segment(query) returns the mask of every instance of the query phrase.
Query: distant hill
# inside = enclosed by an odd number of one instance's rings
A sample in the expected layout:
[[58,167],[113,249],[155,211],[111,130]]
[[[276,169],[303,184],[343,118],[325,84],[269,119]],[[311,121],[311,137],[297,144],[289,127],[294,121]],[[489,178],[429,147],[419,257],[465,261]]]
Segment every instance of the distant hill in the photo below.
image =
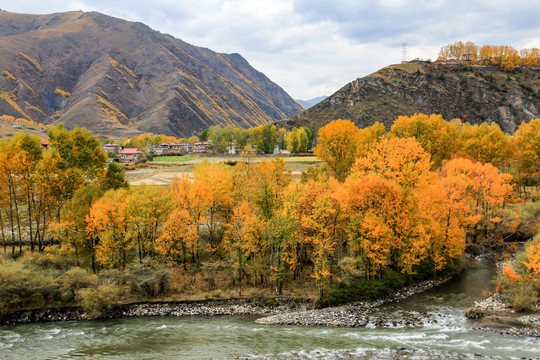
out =
[[440,114],[447,120],[458,118],[474,124],[485,122],[496,122],[505,132],[513,133],[521,123],[540,117],[540,69],[521,68],[509,73],[500,71],[496,66],[473,65],[467,62],[451,61],[430,63],[430,62],[415,61],[407,63],[388,66],[368,76],[354,80],[323,101],[299,114],[277,122],[278,125],[287,128],[308,126],[315,130],[336,119],[347,119],[353,121],[360,127],[367,127],[378,121],[384,123],[388,130],[396,117],[403,115],[411,116],[415,113]]
[[326,96],[322,96],[307,100],[294,100],[304,109],[308,109],[313,106],[325,99],[328,97]]
[[260,72],[251,67],[239,54],[222,54],[191,45],[173,37],[153,30],[141,23],[129,22],[95,12],[70,12],[47,15],[34,15],[0,12],[0,114],[30,119],[42,123],[64,122],[67,127],[84,126],[96,132],[110,135],[125,136],[143,132],[151,132],[179,136],[188,136],[215,124],[230,124],[245,128],[262,124],[296,114],[302,109],[286,92]]

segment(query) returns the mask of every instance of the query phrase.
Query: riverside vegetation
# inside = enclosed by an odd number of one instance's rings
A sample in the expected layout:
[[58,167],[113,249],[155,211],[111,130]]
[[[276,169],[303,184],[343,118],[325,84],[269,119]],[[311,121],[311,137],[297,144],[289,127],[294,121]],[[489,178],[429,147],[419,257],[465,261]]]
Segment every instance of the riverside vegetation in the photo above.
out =
[[[540,119],[522,124],[514,135],[506,135],[495,125],[472,125],[453,120],[449,122],[437,115],[418,115],[397,118],[388,133],[380,123],[361,130],[348,120],[335,121],[319,129],[315,153],[323,165],[304,172],[300,181],[293,181],[281,158],[254,163],[249,145],[241,162],[233,166],[204,162],[195,168],[192,179],[176,178],[170,187],[148,186],[129,187],[123,177],[123,170],[114,164],[105,167],[105,156],[96,139],[88,130],[56,127],[49,132],[50,150],[41,151],[39,140],[23,133],[0,145],[0,219],[3,253],[0,264],[0,307],[3,312],[32,308],[77,304],[96,317],[120,303],[156,299],[176,300],[268,294],[310,297],[325,305],[384,297],[409,284],[454,273],[462,267],[464,252],[477,254],[494,249],[505,250],[507,245],[534,236],[539,209],[537,197],[540,178]],[[521,287],[534,299],[538,294],[538,240],[529,245],[523,267],[514,267],[523,283],[537,285]]]

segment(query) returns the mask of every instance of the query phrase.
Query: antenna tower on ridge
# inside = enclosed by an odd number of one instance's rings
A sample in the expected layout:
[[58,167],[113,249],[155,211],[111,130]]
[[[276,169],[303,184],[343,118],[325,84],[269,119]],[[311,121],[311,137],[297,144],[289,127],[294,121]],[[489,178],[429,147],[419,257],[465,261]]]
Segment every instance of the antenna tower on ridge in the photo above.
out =
[[408,62],[407,61],[407,44],[408,43],[404,42],[400,45],[402,45],[402,63]]

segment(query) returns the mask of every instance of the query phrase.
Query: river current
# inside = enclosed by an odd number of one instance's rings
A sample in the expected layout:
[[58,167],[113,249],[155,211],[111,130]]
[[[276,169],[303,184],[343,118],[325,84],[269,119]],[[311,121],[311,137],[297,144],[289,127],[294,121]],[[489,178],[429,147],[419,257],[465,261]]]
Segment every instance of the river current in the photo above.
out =
[[131,318],[91,321],[26,324],[0,327],[0,359],[67,359],[80,358],[103,359],[232,359],[236,358],[279,359],[463,359],[487,357],[540,359],[540,339],[529,337],[514,337],[497,333],[473,330],[479,324],[463,317],[463,310],[470,306],[492,287],[493,266],[484,263],[477,268],[470,270],[445,285],[402,301],[384,306],[379,311],[390,314],[401,311],[426,313],[437,320],[435,324],[414,328],[350,328],[269,326],[254,323],[256,317],[246,316],[199,317],[165,317]]

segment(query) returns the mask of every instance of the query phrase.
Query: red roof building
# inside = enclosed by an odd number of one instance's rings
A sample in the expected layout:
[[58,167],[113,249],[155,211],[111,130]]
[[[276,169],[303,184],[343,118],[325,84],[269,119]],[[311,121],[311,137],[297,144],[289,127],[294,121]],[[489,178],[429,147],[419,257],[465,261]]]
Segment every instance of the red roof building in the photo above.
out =
[[135,148],[126,148],[121,151],[117,154],[120,156],[120,162],[126,163],[133,162],[138,162],[142,160],[142,157],[143,153],[137,149]]

